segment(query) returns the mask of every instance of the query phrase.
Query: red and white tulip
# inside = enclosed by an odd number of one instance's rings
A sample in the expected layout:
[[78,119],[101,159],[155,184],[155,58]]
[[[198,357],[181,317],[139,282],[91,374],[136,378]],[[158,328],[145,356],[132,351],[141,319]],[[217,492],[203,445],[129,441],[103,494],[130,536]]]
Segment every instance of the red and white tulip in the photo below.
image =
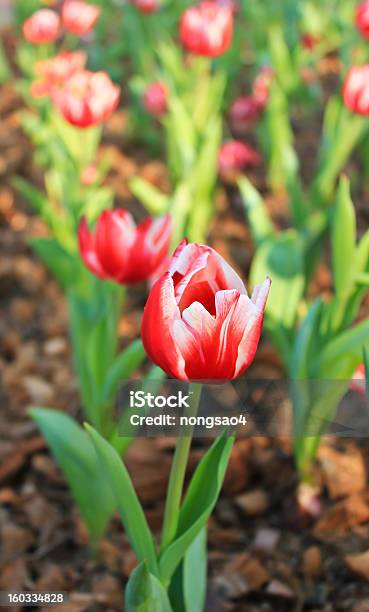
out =
[[250,299],[241,279],[230,265],[211,247],[183,241],[176,250],[170,263],[169,270],[154,284],[145,307],[142,325],[142,338],[145,349],[152,361],[161,367],[169,376],[187,381],[231,380],[241,375],[253,362],[261,332],[265,307],[271,282],[269,278],[255,288]]

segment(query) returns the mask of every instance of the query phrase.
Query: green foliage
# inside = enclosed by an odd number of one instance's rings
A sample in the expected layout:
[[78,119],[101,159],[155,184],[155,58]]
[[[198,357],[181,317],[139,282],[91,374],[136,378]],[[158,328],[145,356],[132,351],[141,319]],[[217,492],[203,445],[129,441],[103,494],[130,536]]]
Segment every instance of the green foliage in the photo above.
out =
[[125,609],[129,612],[171,612],[172,610],[166,591],[156,577],[156,576],[149,572],[146,562],[141,562],[135,569],[131,575],[126,588],[125,601]]
[[74,421],[71,417],[59,411],[43,408],[31,408],[30,414],[46,439],[51,451],[62,471],[89,531],[91,542],[95,544],[104,533],[108,523],[116,507],[114,498],[101,463],[96,453],[89,437],[79,424]]
[[94,444],[97,454],[102,465],[109,483],[115,496],[117,506],[129,541],[140,563],[146,561],[148,570],[155,576],[159,575],[157,558],[153,538],[149,528],[140,503],[128,472],[116,450],[92,427],[87,424],[85,426]]

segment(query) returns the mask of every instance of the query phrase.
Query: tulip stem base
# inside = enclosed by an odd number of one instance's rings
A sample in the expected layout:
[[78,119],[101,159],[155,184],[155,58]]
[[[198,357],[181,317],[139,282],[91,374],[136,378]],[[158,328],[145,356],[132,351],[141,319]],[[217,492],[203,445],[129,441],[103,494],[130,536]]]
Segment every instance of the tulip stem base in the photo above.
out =
[[[178,526],[179,512],[181,501],[186,470],[192,439],[193,427],[189,433],[189,430],[186,426],[186,434],[178,438],[170,474],[165,507],[161,544],[161,552],[174,540]],[[190,387],[191,399],[190,407],[187,412],[187,417],[196,416],[201,396],[202,385],[198,383],[191,383]]]

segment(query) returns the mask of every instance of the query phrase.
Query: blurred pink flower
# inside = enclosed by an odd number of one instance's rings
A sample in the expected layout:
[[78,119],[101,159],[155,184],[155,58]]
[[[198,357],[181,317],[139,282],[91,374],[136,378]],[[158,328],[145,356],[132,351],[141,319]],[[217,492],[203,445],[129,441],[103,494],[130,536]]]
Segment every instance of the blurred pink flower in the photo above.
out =
[[355,20],[356,26],[360,33],[367,39],[369,39],[369,0],[359,4],[356,9]]
[[226,178],[230,175],[241,172],[244,168],[255,166],[259,164],[261,160],[260,155],[249,145],[237,140],[229,140],[224,143],[219,150],[218,161],[219,173],[222,178]]
[[74,34],[79,36],[83,36],[89,33],[93,29],[100,14],[101,9],[95,5],[87,3],[82,0],[65,0],[62,9],[62,22],[65,29]]
[[147,87],[144,92],[142,98],[143,104],[147,111],[152,115],[156,117],[159,117],[163,115],[167,112],[167,101],[168,91],[167,87],[165,83],[159,82],[154,82]]
[[98,169],[96,165],[97,164],[90,164],[84,168],[81,173],[80,180],[82,185],[86,186],[90,186],[96,182],[98,177]]
[[140,12],[149,14],[158,11],[160,7],[158,0],[133,0],[133,3]]
[[242,129],[246,127],[251,123],[255,122],[260,116],[260,106],[255,100],[254,96],[248,95],[250,96],[241,96],[234,101],[231,106],[230,111],[230,115],[232,126],[236,129]]
[[254,81],[252,91],[253,97],[257,105],[262,109],[267,105],[269,97],[270,88],[274,74],[274,72],[272,68],[268,66],[264,66],[259,72]]
[[196,6],[191,6],[185,10],[181,18],[180,25],[180,34],[181,42],[187,50],[198,55],[213,57],[219,56],[225,53],[231,45],[233,32],[233,17],[232,12],[229,7],[221,6],[216,3],[208,1],[204,1]]
[[41,9],[37,11],[23,23],[23,34],[26,40],[35,45],[55,42],[59,35],[60,31],[60,19],[57,13],[49,9]]
[[51,96],[55,89],[63,84],[65,80],[71,76],[75,72],[85,67],[87,59],[86,53],[82,51],[71,52],[65,51],[52,58],[36,62],[34,69],[37,78],[33,83],[31,87],[31,94],[35,97]]
[[93,72],[85,70],[80,70],[71,75],[58,90],[54,92],[53,99],[55,104],[65,119],[71,124],[81,128],[85,128],[102,123],[108,119],[118,105],[120,93],[120,88],[114,85],[107,74],[104,72]]
[[355,66],[350,69],[344,81],[342,92],[345,105],[352,112],[363,115],[369,115],[369,63],[361,66]]

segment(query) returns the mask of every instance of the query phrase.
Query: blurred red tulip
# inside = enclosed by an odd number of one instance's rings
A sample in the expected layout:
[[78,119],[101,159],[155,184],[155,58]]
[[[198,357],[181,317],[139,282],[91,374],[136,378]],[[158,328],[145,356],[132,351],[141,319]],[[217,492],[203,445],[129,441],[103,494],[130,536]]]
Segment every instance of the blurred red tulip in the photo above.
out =
[[62,22],[65,29],[74,34],[79,36],[83,36],[89,33],[94,27],[101,11],[100,8],[95,5],[90,4],[81,0],[65,0],[62,9]]
[[247,167],[251,167],[259,164],[261,160],[260,156],[251,146],[236,140],[231,140],[225,142],[220,148],[218,158],[218,166],[221,177],[226,177],[231,174],[238,173]]
[[71,75],[57,91],[53,94],[53,99],[57,107],[66,120],[77,127],[84,128],[99,124],[107,120],[118,105],[120,93],[120,88],[114,85],[107,74],[103,72],[92,72],[85,70],[80,70]]
[[23,35],[27,41],[33,44],[41,44],[54,42],[58,38],[60,30],[60,20],[58,14],[49,9],[41,9],[37,11],[23,23]]
[[301,41],[302,45],[305,49],[309,51],[313,51],[316,46],[319,42],[319,38],[310,33],[304,33],[301,37]]
[[343,99],[346,106],[350,111],[363,115],[369,115],[369,64],[352,67],[345,78],[343,86]]
[[208,1],[204,1],[197,6],[191,6],[183,13],[180,23],[180,36],[182,43],[186,49],[198,55],[204,56],[215,57],[223,54],[227,51],[231,44],[233,31],[233,18],[232,11],[227,7]]
[[264,66],[254,80],[252,92],[254,100],[258,104],[259,108],[263,109],[267,105],[269,97],[270,88],[274,73],[272,68],[268,66]]
[[158,1],[159,0],[134,0],[134,2],[133,2],[136,7],[140,12],[149,14],[158,11],[160,5]]
[[356,11],[355,20],[356,26],[359,31],[365,38],[369,39],[369,1],[365,1],[357,6]]
[[256,101],[253,96],[241,96],[234,101],[231,106],[230,111],[230,115],[232,126],[236,129],[241,129],[247,127],[251,123],[256,121],[260,116],[260,106]]
[[58,86],[62,85],[66,79],[70,77],[75,72],[85,67],[87,59],[86,53],[82,51],[71,52],[65,51],[52,58],[36,62],[34,70],[37,76],[37,80],[31,85],[31,94],[36,97],[50,96]]
[[142,100],[144,106],[149,113],[155,117],[159,117],[163,115],[167,112],[167,101],[168,91],[167,87],[164,83],[160,82],[154,82],[147,87],[143,94]]
[[161,367],[169,376],[184,380],[231,380],[241,375],[250,365],[254,358],[261,333],[265,306],[270,286],[270,279],[266,279],[263,284],[256,287],[250,299],[241,279],[229,264],[212,248],[183,241],[175,251],[168,271],[156,282],[151,291],[144,312],[142,327],[142,338],[145,349],[152,361]]
[[97,276],[104,279],[109,279],[124,284],[132,284],[148,279],[167,256],[171,237],[172,226],[171,217],[167,215],[157,219],[147,218],[137,226],[129,212],[123,209],[103,211],[98,220],[94,232],[90,232],[85,218],[82,218],[79,228],[78,234],[80,254],[86,266]]

